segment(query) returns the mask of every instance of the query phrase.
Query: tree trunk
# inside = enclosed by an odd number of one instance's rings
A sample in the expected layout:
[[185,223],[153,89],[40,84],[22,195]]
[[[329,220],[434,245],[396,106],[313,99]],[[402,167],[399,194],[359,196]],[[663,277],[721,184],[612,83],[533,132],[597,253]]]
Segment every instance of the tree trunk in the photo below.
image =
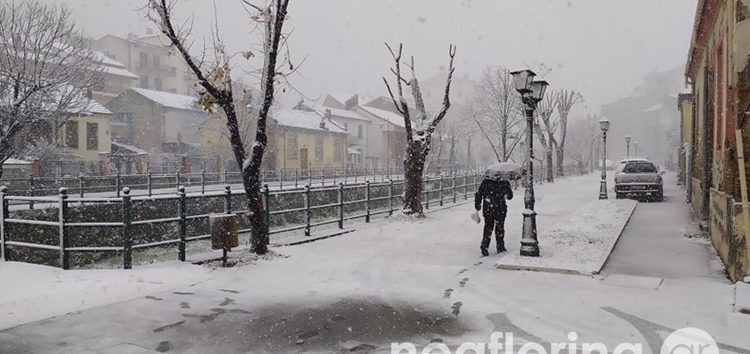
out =
[[264,254],[269,250],[267,246],[269,242],[268,232],[268,227],[265,216],[265,210],[262,197],[260,171],[258,170],[245,169],[243,172],[243,184],[247,200],[248,210],[247,216],[251,231],[250,243],[251,245],[251,252],[258,254]]
[[425,160],[422,143],[418,141],[410,141],[407,147],[407,157],[404,161],[405,180],[404,191],[404,201],[403,210],[404,214],[415,214],[419,216],[423,216],[423,212],[421,200],[423,185],[423,176]]
[[553,154],[551,150],[546,150],[545,153],[546,166],[545,170],[547,175],[547,182],[554,182],[554,171]]
[[560,146],[556,152],[557,154],[557,176],[564,176],[564,171],[563,167],[564,159],[564,150],[562,146]]

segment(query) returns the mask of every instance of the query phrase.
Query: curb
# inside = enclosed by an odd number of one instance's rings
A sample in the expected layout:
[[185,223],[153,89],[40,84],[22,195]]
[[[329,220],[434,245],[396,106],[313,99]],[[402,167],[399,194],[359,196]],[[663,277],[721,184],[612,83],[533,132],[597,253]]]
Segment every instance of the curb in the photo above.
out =
[[631,210],[628,216],[623,224],[620,228],[620,230],[617,236],[600,263],[599,264],[598,269],[590,274],[600,274],[602,270],[611,256],[612,253],[623,233],[626,226],[627,226],[640,202],[636,202],[635,206]]

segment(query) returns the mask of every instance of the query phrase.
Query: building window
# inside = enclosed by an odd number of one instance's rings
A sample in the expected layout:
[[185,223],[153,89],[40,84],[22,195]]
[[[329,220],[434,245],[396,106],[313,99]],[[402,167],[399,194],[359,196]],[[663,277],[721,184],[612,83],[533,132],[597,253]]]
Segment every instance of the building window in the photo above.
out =
[[324,137],[322,136],[316,136],[315,139],[315,159],[318,161],[322,161],[324,152],[323,150],[324,148]]
[[98,123],[94,123],[88,122],[90,123],[86,123],[86,138],[87,150],[99,150],[98,143]]
[[149,78],[146,76],[141,76],[140,79],[140,87],[146,89],[150,88],[149,87]]
[[362,125],[358,125],[358,138],[361,139],[363,138],[363,127]]
[[78,149],[79,144],[78,143],[78,122],[72,120],[65,123],[65,146],[74,149]]
[[344,122],[343,127],[344,125],[344,130],[348,131],[348,123],[346,122]]
[[160,78],[154,78],[154,86],[155,90],[161,91],[162,89],[162,79]]
[[336,139],[334,146],[334,158],[336,162],[342,161],[343,157],[343,141],[340,139]]
[[140,52],[139,55],[139,66],[144,68],[148,66],[148,54],[144,52]]
[[295,134],[288,134],[287,137],[287,158],[291,160],[296,160],[298,157],[298,144],[297,135]]
[[153,61],[153,67],[156,68],[160,68],[160,57],[157,55],[153,55],[152,59]]

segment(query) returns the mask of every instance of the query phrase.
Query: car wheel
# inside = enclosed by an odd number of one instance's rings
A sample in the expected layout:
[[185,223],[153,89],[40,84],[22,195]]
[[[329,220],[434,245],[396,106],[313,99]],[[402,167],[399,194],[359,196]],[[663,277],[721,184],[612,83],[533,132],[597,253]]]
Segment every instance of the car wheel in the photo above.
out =
[[623,194],[619,193],[616,193],[616,199],[623,199]]
[[656,201],[659,202],[663,202],[664,200],[664,196],[663,189],[660,189],[656,196]]

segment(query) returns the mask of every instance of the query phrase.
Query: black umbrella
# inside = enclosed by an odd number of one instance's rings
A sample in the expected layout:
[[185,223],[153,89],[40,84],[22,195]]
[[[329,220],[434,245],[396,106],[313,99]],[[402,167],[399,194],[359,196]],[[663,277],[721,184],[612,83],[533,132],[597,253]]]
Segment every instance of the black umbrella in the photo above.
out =
[[521,178],[526,172],[524,168],[520,165],[515,163],[504,162],[502,163],[497,163],[490,166],[484,173],[484,178],[488,179],[499,180],[504,180],[508,181],[517,180]]

